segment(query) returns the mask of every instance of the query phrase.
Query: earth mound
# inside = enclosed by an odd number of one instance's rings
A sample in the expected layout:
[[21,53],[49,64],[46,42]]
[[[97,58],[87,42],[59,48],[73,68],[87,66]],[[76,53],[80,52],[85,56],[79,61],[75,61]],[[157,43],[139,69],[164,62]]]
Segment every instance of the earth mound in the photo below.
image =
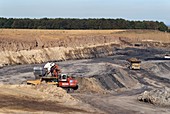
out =
[[71,101],[72,102],[77,100],[75,99],[71,96],[71,95],[66,92],[67,91],[63,89],[59,87],[58,87],[55,85],[50,85],[45,83],[43,84],[42,84],[35,86],[35,89],[43,93],[42,95],[45,95],[42,97],[47,97],[44,99],[53,100],[54,100],[54,97],[56,99],[60,102],[70,102]]
[[106,92],[102,86],[100,84],[95,78],[90,78],[84,77],[86,78],[82,77],[84,78],[81,77],[76,79],[78,80],[80,86],[79,87],[78,91],[77,92],[83,93],[81,92],[88,93],[86,92],[91,93],[106,93]]

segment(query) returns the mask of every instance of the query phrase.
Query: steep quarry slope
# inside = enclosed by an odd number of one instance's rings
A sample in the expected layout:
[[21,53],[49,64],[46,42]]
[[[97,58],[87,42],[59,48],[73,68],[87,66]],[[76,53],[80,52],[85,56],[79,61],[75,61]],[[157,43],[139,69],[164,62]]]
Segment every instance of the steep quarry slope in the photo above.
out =
[[23,50],[18,52],[8,51],[4,51],[0,52],[1,56],[0,57],[1,63],[0,61],[0,66],[2,66],[14,64],[27,64],[36,63],[40,63],[48,61],[57,61],[64,60],[75,59],[92,58],[97,57],[101,57],[114,54],[113,53],[113,51],[112,46],[116,44],[108,44],[110,45],[98,46],[94,46],[82,48],[67,48],[63,47],[45,48],[37,50],[29,50],[31,51]]
[[[119,45],[119,40],[113,36],[112,36],[108,33],[114,32],[118,32],[116,31],[66,31],[56,30],[58,31],[38,30],[1,30],[0,35],[0,47],[1,45],[0,52],[1,55],[0,60],[0,66],[2,66],[12,64],[24,64],[37,63],[41,63],[50,60],[63,60],[67,59],[80,58],[81,55],[81,58],[90,58],[91,56],[95,56],[94,53],[96,50],[95,46],[101,48],[98,50],[103,50],[101,49],[102,47],[104,43],[104,55],[106,52],[107,56],[109,53],[105,51],[110,51],[110,49],[105,49],[113,44],[117,45],[118,43]],[[75,56],[78,52],[79,56]],[[109,34],[106,37],[105,34]]]
[[114,48],[117,47],[123,48],[128,46],[147,47],[168,47],[170,42],[170,37],[169,33],[165,33],[156,31],[144,31],[140,30],[134,31],[128,30],[130,31],[120,30],[24,30],[10,29],[12,30],[5,29],[1,29],[0,32],[0,66],[15,64],[23,64],[40,63],[53,60],[60,61],[60,60],[77,59],[88,58],[101,57],[114,54]]
[[157,62],[153,63],[152,62],[150,63],[146,66],[143,66],[147,69],[149,69],[147,70],[153,72],[153,73],[158,75],[162,77],[162,78],[166,78],[170,79],[170,63],[162,62],[161,63]]

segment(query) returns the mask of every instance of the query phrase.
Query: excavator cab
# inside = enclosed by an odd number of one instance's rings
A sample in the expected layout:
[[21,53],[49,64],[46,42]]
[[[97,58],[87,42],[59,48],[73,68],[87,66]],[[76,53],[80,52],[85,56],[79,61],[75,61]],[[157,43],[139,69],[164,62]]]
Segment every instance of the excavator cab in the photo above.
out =
[[59,75],[59,80],[63,82],[66,82],[68,77],[68,75],[66,74],[63,74]]

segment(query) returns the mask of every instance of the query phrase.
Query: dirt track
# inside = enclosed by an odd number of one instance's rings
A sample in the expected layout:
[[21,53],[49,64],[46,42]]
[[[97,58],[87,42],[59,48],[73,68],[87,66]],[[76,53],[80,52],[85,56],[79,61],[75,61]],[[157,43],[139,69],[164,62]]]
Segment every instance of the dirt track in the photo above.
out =
[[[74,98],[79,100],[86,104],[90,104],[94,108],[99,109],[105,113],[109,113],[135,114],[142,113],[153,114],[157,113],[158,114],[163,113],[167,114],[170,112],[169,107],[163,107],[151,105],[146,103],[142,103],[137,100],[137,96],[146,90],[152,90],[153,88],[170,87],[170,60],[148,60],[148,58],[161,57],[163,53],[167,52],[167,50],[157,49],[151,49],[129,48],[124,49],[118,50],[116,56],[111,56],[103,58],[99,58],[79,60],[73,60],[61,62],[57,62],[61,69],[63,73],[67,73],[70,75],[76,76],[79,81],[80,88],[75,93],[71,94]],[[1,73],[0,78],[0,82],[4,84],[16,84],[16,83],[20,84],[24,81],[34,78],[32,71],[34,66],[43,66],[43,64],[34,64],[32,65],[22,65],[5,67],[0,70]],[[26,109],[28,108],[32,110],[41,110],[53,112],[59,112],[55,109],[49,107],[58,106],[57,104],[49,105],[53,102],[48,103],[31,100],[32,101],[28,101],[25,99],[19,99],[14,97],[1,95],[1,97],[6,98],[7,102],[13,99],[19,102],[24,100]],[[134,71],[127,69],[127,63],[126,59],[133,56],[140,57],[141,60],[143,60],[142,65],[142,70],[138,71],[136,70]],[[60,113],[63,113],[74,110],[74,112],[88,113],[90,112],[85,112],[90,109],[87,106],[86,110],[82,109],[75,109],[63,107],[65,112]],[[30,102],[39,105],[39,106],[35,108],[35,105],[29,106]],[[11,104],[3,104],[2,102],[1,106],[5,107]],[[134,53],[125,53],[130,50]],[[45,108],[41,108],[45,105],[48,106]],[[150,56],[150,52],[152,52],[152,56]]]

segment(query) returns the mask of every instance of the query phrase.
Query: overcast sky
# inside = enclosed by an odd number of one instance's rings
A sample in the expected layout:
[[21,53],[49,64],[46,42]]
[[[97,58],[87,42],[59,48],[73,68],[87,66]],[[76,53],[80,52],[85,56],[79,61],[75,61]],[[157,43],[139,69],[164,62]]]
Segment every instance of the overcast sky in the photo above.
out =
[[130,20],[154,20],[162,21],[169,25],[170,25],[170,0],[0,0],[0,17],[4,17],[23,18],[44,18],[42,17],[56,18],[60,17],[67,18],[122,18]]

